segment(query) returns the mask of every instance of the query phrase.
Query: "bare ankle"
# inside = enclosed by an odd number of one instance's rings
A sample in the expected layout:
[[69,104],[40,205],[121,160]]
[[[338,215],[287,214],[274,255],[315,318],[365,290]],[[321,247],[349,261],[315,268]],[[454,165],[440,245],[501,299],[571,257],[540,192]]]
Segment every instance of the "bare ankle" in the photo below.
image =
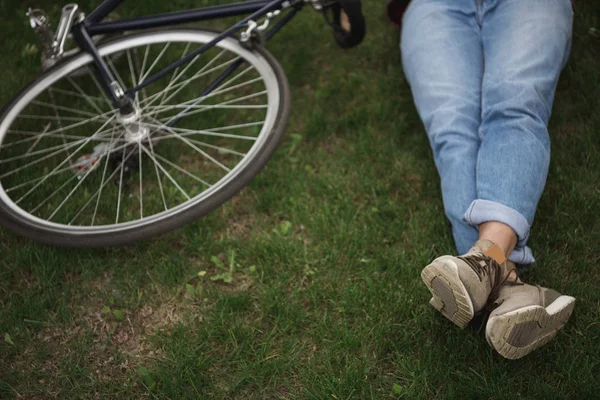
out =
[[517,236],[514,230],[509,226],[500,222],[494,221],[489,221],[479,225],[479,240],[488,240],[496,244],[502,251],[507,258],[514,249],[517,243]]

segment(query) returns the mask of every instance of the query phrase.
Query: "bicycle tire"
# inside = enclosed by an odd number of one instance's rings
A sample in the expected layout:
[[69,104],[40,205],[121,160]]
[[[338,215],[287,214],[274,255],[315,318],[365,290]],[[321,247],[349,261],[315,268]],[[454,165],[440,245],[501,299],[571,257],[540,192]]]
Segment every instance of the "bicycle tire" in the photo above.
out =
[[[334,39],[341,48],[348,49],[356,46],[362,42],[366,33],[366,23],[362,11],[361,0],[341,0],[332,6],[333,14]],[[349,29],[345,29],[341,20],[343,11],[346,15],[349,26]]]
[[[0,179],[0,224],[16,234],[47,244],[72,247],[99,247],[123,245],[157,236],[184,226],[209,213],[227,201],[247,185],[266,164],[279,144],[286,129],[290,113],[290,93],[288,81],[282,68],[274,57],[266,49],[256,44],[251,53],[266,62],[275,76],[279,94],[279,101],[274,122],[263,144],[255,153],[249,163],[227,182],[209,196],[194,204],[155,222],[106,232],[87,232],[64,229],[50,229],[33,218],[25,219],[6,201]],[[56,71],[68,71],[71,64],[81,62],[81,57],[90,57],[86,54],[78,54],[65,59],[42,74],[25,88],[18,92],[0,112],[0,126],[18,102],[52,74],[62,73]],[[99,50],[117,43],[147,36],[175,32],[186,34],[203,34],[214,38],[215,32],[199,29],[166,29],[159,31],[155,30],[122,36],[99,46]],[[248,51],[233,38],[226,38],[230,46],[239,46],[240,55]]]

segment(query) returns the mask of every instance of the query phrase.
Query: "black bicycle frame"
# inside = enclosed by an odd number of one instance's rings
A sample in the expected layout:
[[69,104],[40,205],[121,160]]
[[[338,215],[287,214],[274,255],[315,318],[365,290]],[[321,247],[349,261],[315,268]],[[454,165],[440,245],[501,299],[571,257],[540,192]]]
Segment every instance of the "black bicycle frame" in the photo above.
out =
[[[86,17],[83,22],[74,26],[72,30],[74,40],[82,50],[90,54],[93,58],[99,74],[103,88],[123,114],[129,114],[132,110],[131,98],[135,93],[198,56],[220,41],[246,26],[249,21],[254,21],[272,11],[291,7],[292,11],[279,21],[275,26],[265,33],[266,39],[270,38],[294,17],[296,13],[303,5],[303,0],[259,0],[208,7],[197,9],[117,21],[101,22],[106,16],[126,0],[105,0],[102,4]],[[178,61],[149,77],[135,87],[123,92],[126,88],[121,88],[108,67],[100,55],[92,39],[94,35],[121,33],[127,31],[146,29],[200,21],[249,14],[246,18],[219,34],[214,39],[188,54]],[[220,82],[226,79],[237,67],[227,69],[225,76],[221,75],[216,79]],[[218,84],[212,83],[202,95],[210,93]]]

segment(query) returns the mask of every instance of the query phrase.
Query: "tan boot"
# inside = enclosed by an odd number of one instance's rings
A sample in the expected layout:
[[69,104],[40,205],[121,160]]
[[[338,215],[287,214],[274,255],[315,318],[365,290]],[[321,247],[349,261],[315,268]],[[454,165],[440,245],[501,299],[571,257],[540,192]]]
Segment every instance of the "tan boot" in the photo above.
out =
[[521,283],[501,286],[497,299],[493,304],[498,307],[491,312],[486,327],[486,338],[489,344],[505,358],[518,359],[545,344],[556,335],[557,331],[563,327],[568,320],[574,308],[575,298],[561,294],[553,290]]
[[508,262],[499,247],[490,241],[480,239],[464,256],[443,256],[436,259],[422,271],[421,277],[433,296],[429,303],[447,318],[463,329],[472,319],[475,313],[483,309],[492,293],[497,293],[507,273],[514,268],[514,264]]

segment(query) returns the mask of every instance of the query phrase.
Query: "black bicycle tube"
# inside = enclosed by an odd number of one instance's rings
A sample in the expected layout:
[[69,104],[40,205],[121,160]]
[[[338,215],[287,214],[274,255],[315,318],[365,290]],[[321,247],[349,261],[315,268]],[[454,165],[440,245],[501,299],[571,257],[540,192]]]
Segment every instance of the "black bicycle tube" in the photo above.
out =
[[116,81],[107,65],[98,52],[96,47],[93,41],[87,32],[84,24],[75,25],[72,30],[73,37],[75,41],[81,49],[91,55],[94,60],[98,72],[100,77],[100,82],[104,90],[109,94],[114,105],[120,108],[125,106],[128,102],[127,99],[120,98],[115,92],[115,90],[112,85]]
[[85,20],[85,24],[92,24],[100,22],[103,19],[111,12],[119,6],[125,0],[104,0],[95,10],[89,14]]
[[[241,3],[237,3],[214,6],[159,15],[142,17],[118,21],[114,21],[102,23],[95,23],[100,21],[86,19],[88,33],[92,36],[103,34],[120,33],[120,32],[153,28],[219,18],[241,15],[246,15],[258,11],[273,2],[273,0],[257,0]],[[113,2],[119,2],[124,0],[113,0]]]
[[[127,91],[128,96],[135,93],[201,54],[224,38],[241,28],[249,21],[260,17],[273,10],[278,9],[284,5],[288,6],[293,5],[294,9],[290,12],[273,27],[265,33],[265,38],[270,39],[285,25],[292,19],[303,4],[300,0],[260,0],[209,7],[193,10],[105,23],[98,23],[125,0],[106,0],[81,23],[73,27],[73,34],[76,42],[82,50],[92,55],[101,79],[101,84],[117,107],[123,108],[130,104],[128,97],[119,99],[112,85],[115,80],[107,65],[99,54],[90,36],[101,34],[114,33],[132,30],[152,28],[183,23],[244,14],[254,12],[240,22],[220,34],[212,40],[186,56],[150,77],[135,87]],[[227,71],[216,80],[227,78],[237,67]]]

